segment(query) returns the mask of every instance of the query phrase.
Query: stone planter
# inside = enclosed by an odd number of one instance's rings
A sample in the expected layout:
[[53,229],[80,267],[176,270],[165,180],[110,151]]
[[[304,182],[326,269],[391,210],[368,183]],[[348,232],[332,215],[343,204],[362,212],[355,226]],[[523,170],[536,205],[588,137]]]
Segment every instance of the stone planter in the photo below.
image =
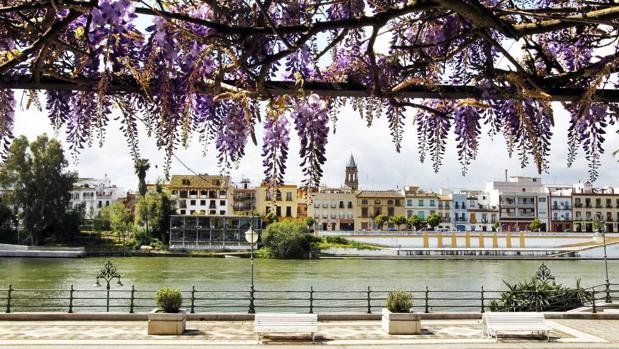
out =
[[413,313],[393,313],[384,307],[382,310],[382,329],[389,334],[401,335],[408,334],[420,334],[421,330],[420,315]]
[[147,335],[180,335],[184,333],[186,326],[186,310],[180,309],[178,313],[166,313],[158,309],[153,309],[148,315],[148,328]]

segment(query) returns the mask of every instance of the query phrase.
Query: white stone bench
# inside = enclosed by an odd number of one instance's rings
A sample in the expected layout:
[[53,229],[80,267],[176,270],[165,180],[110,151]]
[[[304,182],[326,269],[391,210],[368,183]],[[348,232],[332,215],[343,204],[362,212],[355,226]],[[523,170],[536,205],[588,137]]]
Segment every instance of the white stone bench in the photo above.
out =
[[548,342],[550,339],[550,334],[551,328],[545,321],[543,313],[531,312],[490,312],[484,314],[482,318],[483,331],[487,336],[497,338],[497,340],[500,333],[509,333],[526,332],[546,335]]
[[263,313],[255,315],[254,326],[254,332],[259,334],[259,341],[261,338],[263,333],[306,333],[310,334],[312,338],[312,343],[314,340],[314,335],[317,331],[318,323],[317,314],[301,314],[279,313]]

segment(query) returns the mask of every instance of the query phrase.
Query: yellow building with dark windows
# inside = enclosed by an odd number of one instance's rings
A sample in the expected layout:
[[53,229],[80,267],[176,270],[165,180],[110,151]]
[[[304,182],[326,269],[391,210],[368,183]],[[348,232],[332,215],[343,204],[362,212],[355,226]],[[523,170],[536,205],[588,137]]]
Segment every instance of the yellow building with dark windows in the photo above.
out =
[[299,210],[299,194],[297,186],[292,184],[286,184],[279,186],[275,192],[275,198],[272,194],[273,190],[269,190],[269,186],[263,183],[263,184],[256,188],[256,195],[255,199],[256,205],[256,209],[260,215],[265,215],[272,210],[276,213],[278,217],[285,218],[297,218]]
[[[374,218],[379,215],[385,215],[389,217],[398,216],[404,216],[404,201],[405,197],[403,191],[399,190],[369,191],[359,191],[356,197],[357,201],[355,212],[355,219],[354,221],[356,229],[367,230],[377,229],[385,227],[375,227]],[[392,222],[388,222],[384,225],[388,228],[395,228]]]

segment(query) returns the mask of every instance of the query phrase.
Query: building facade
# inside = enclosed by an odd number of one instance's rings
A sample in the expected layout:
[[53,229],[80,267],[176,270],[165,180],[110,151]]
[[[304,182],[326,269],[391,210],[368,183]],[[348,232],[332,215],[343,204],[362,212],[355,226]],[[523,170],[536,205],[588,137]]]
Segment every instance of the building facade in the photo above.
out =
[[573,227],[575,232],[594,232],[595,228],[593,223],[597,218],[602,223],[606,232],[615,232],[619,231],[618,227],[619,217],[619,192],[612,188],[593,188],[591,183],[587,182],[582,185],[575,186],[572,195],[573,217]]
[[409,218],[416,215],[424,221],[432,214],[437,212],[439,199],[437,193],[427,192],[415,186],[407,186],[404,190],[405,199],[404,206],[405,217]]
[[[366,230],[371,230],[375,228],[381,229],[385,227],[375,227],[374,218],[379,215],[385,215],[389,217],[404,215],[404,201],[405,197],[403,191],[399,190],[385,190],[383,191],[360,191],[357,195],[357,205],[355,213],[355,219],[354,224],[357,229]],[[393,223],[388,222],[384,225],[390,229],[395,229]]]
[[278,217],[287,219],[296,218],[298,211],[298,189],[296,185],[290,184],[285,184],[280,186],[276,189],[271,188],[266,184],[264,183],[256,188],[256,209],[260,215],[266,215],[269,211],[274,211]]
[[499,218],[501,231],[524,231],[529,230],[529,226],[534,219],[540,219],[542,226],[541,230],[546,231],[549,225],[548,195],[545,190],[542,184],[541,178],[535,177],[513,176],[503,181],[495,181],[488,184],[486,190],[489,196],[489,204],[492,206],[497,206],[499,211]]
[[320,188],[318,192],[312,193],[310,203],[307,214],[315,219],[315,230],[336,231],[351,231],[356,229],[355,224],[355,212],[357,201],[355,193],[349,188]]
[[71,197],[70,204],[72,208],[76,209],[83,205],[85,218],[89,219],[93,219],[99,216],[102,209],[117,200],[123,200],[126,195],[126,191],[116,185],[112,185],[109,178],[106,175],[104,179],[85,178],[81,178],[75,183],[71,192]]
[[250,180],[244,177],[240,182],[233,185],[232,193],[232,208],[235,215],[246,216],[251,214],[256,211],[256,190],[251,184]]
[[209,175],[172,175],[169,183],[163,185],[165,191],[169,193],[171,201],[179,215],[227,216],[232,214],[232,190],[229,176]]
[[550,223],[550,231],[557,232],[568,232],[573,231],[572,198],[573,186],[567,186],[547,186],[547,190],[549,195]]

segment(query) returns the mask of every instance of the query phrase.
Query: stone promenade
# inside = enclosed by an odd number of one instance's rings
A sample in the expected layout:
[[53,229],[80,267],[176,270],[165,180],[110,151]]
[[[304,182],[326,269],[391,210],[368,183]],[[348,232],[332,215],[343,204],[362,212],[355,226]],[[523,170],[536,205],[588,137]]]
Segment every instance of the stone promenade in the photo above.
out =
[[384,334],[379,321],[320,321],[315,345],[306,337],[268,337],[259,342],[253,331],[253,321],[188,321],[188,332],[182,336],[147,336],[145,321],[0,321],[0,348],[61,348],[65,349],[82,348],[221,348],[291,347],[298,348],[324,346],[339,348],[448,348],[452,349],[469,348],[619,348],[619,320],[562,320],[547,320],[553,328],[550,341],[524,337],[513,337],[497,340],[483,337],[479,320],[422,320],[423,331],[421,335],[400,336]]

